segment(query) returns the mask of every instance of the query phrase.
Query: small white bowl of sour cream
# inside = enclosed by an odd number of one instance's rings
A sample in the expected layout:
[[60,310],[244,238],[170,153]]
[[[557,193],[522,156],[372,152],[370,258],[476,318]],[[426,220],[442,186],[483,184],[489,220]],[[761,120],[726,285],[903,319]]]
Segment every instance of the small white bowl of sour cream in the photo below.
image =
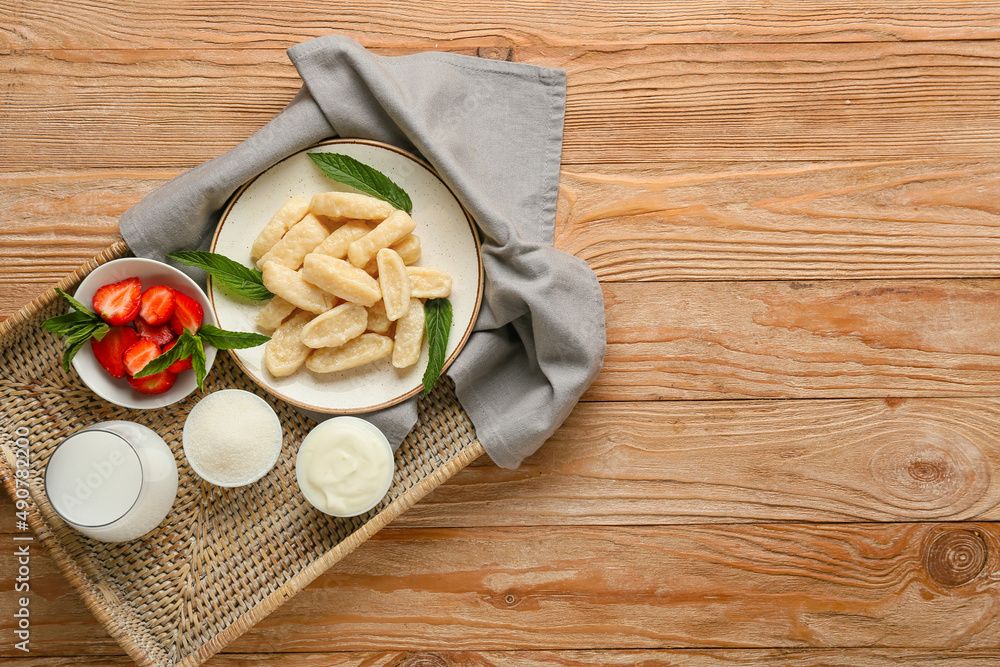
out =
[[393,451],[384,434],[370,422],[356,417],[340,416],[322,422],[313,428],[303,440],[296,457],[296,476],[298,484],[308,502],[323,513],[339,517],[351,517],[367,513],[382,501],[391,486],[395,468]]

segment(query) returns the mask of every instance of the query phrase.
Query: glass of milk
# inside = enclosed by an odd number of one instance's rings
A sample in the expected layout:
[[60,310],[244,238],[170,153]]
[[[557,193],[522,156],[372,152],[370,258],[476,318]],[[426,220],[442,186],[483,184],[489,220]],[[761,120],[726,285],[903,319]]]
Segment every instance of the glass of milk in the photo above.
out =
[[44,480],[45,491],[51,505],[63,520],[84,535],[104,542],[122,542],[139,538],[158,526],[170,510],[176,497],[178,478],[177,465],[172,453],[162,438],[148,427],[128,421],[108,421],[85,428],[70,435],[54,451],[45,469]]

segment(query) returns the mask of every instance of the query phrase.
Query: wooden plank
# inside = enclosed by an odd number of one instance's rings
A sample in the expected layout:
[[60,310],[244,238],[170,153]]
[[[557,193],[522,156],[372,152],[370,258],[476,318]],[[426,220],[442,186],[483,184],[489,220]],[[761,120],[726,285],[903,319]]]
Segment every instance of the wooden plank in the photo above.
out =
[[[14,645],[23,639],[15,638],[14,631],[20,620],[14,616],[22,608],[28,609],[28,647],[32,656],[60,655],[65,656],[104,655],[125,655],[124,651],[91,614],[80,597],[58,570],[38,541],[15,541],[31,533],[20,532],[0,535],[0,622],[5,640],[0,646],[0,661],[10,657],[27,657]],[[18,569],[22,565],[28,569],[27,573],[19,573]],[[27,606],[21,604],[22,597],[28,600]],[[27,559],[27,563],[18,564],[18,559]],[[22,555],[26,546],[27,556]],[[13,506],[7,508],[13,514]]]
[[[991,41],[917,43],[682,45],[617,48],[582,53],[574,46],[525,47],[516,52],[516,60],[567,69],[568,91],[563,159],[565,165],[703,160],[723,162],[928,159],[949,157],[994,159],[1000,149],[1000,111],[989,92],[1000,84],[1000,60]],[[0,161],[8,170],[44,166],[161,168],[190,167],[221,153],[261,127],[289,101],[301,83],[282,50],[271,49],[230,50],[78,50],[10,53],[0,113]]]
[[[0,162],[9,170],[40,167],[100,167],[158,169],[194,166],[233,147],[266,123],[289,102],[301,85],[295,70],[281,51],[265,50],[212,52],[212,57],[200,51],[109,51],[72,51],[16,53],[4,56],[9,66],[0,114],[4,148],[0,148]],[[190,134],[197,127],[199,137]]]
[[[396,527],[447,527],[704,524],[789,521],[810,522],[1000,520],[1000,481],[991,472],[1000,466],[1000,398],[979,399],[907,399],[587,403],[580,404],[550,440],[516,470],[500,469],[485,457],[452,478],[393,522]],[[15,532],[15,510],[9,498],[0,493],[0,532]]]
[[[294,607],[280,610],[231,647],[233,651],[271,649],[284,645],[309,650],[315,643],[287,634],[292,620],[345,648],[368,648],[374,640],[382,647],[459,649],[470,648],[634,648],[683,646],[995,647],[996,543],[999,529],[995,524],[897,525],[838,526],[769,525],[669,528],[510,530],[387,530],[301,594]],[[978,574],[968,583],[944,588],[929,575],[959,583],[979,567]]]
[[[1000,659],[1000,651],[995,649],[926,651],[902,649],[832,649],[674,649],[670,650],[522,651],[413,651],[367,652],[219,654],[205,663],[206,667],[246,666],[261,663],[278,666],[305,667],[462,667],[581,667],[585,665],[619,665],[627,667],[638,665],[670,665],[674,667],[696,666],[703,667],[748,665],[755,667],[828,667],[832,665],[864,665],[868,667],[891,667],[903,664],[912,667],[950,666],[967,667],[994,667]],[[4,661],[5,667],[86,667],[90,665],[134,665],[128,657],[9,658]]]
[[996,277],[1000,272],[1000,163],[988,160],[936,159],[857,162],[764,163],[751,165],[675,162],[632,166],[596,165],[588,167],[565,166],[561,176],[556,245],[586,260],[603,281],[660,280],[742,280],[864,278]]
[[484,458],[455,476],[393,522],[395,526],[449,526],[616,525],[807,521],[827,522],[860,521],[1000,520],[1000,482],[990,473],[1000,467],[1000,400],[995,399],[903,399],[843,401],[738,401],[580,404],[551,439],[516,470],[502,470]]
[[[765,280],[790,279],[986,277],[1000,275],[1000,207],[1000,162],[993,160],[945,160],[792,164],[771,162],[740,169],[711,162],[664,162],[627,169],[612,165],[569,166],[562,171],[556,245],[586,260],[604,282],[643,280]],[[0,316],[8,315],[114,241],[119,214],[183,169],[45,169],[0,173],[0,259],[5,267],[0,275]]]
[[610,53],[592,52],[565,58],[558,52],[546,59],[542,53],[525,61],[565,67],[569,77],[563,164],[590,162],[633,164],[671,159],[718,160],[726,163],[765,160],[819,161],[834,159],[879,160],[985,156],[1000,134],[987,123],[999,113],[977,82],[1000,74],[993,43],[926,42],[918,44],[688,45],[623,49]]
[[564,44],[693,42],[710,43],[757,41],[865,41],[997,38],[1000,18],[995,4],[987,1],[954,3],[940,1],[924,3],[870,0],[847,5],[829,0],[806,2],[780,0],[760,5],[738,5],[720,0],[678,2],[652,11],[644,4],[590,2],[565,6],[536,2],[470,2],[459,6],[436,0],[421,2],[382,2],[377,8],[359,4],[338,4],[335,11],[319,0],[296,0],[275,5],[258,1],[241,3],[237,19],[230,4],[218,1],[189,6],[161,1],[147,3],[123,13],[111,0],[82,4],[62,0],[45,4],[45,11],[28,11],[22,5],[0,7],[0,48],[19,49],[33,48],[200,47],[286,47],[305,38],[336,32],[348,35],[368,45],[381,46],[407,44],[431,49],[447,43]]
[[[996,524],[919,524],[838,525],[766,524],[721,526],[517,529],[384,529],[228,648],[233,653],[426,650],[654,649],[688,647],[772,648],[916,648],[995,649],[1000,638],[994,612],[1000,578],[1000,527]],[[32,559],[32,649],[37,655],[120,654],[42,555]],[[9,571],[0,577],[0,609],[12,610],[13,583]],[[0,614],[0,630],[10,637],[12,613]],[[3,538],[0,547],[9,554],[10,538]],[[7,644],[0,651],[15,655]]]
[[764,398],[834,398],[976,396],[995,395],[1000,387],[1000,345],[995,333],[1000,325],[1000,280],[958,281],[861,281],[706,283],[613,283],[604,285],[608,348],[601,373],[583,397],[589,401],[626,401]]
[[113,243],[118,237],[118,216],[151,191],[179,172],[102,170],[98,172],[52,169],[0,173],[0,222],[4,231],[0,238],[0,258],[3,268],[0,272],[0,314],[6,317]]
[[26,171],[0,172],[0,263],[0,319],[6,318],[113,243],[118,239],[118,217],[147,194],[181,172],[150,169],[90,171],[86,170],[45,168]]
[[673,283],[605,283],[604,288],[608,348],[602,371],[583,398],[589,401],[634,401],[761,398],[848,398],[985,396],[997,394],[1000,383],[1000,341],[994,333],[1000,328],[1000,280],[956,280],[952,281],[872,281]]
[[584,399],[597,401],[749,398],[842,398],[980,395],[996,394],[1000,379],[1000,281],[871,281],[692,283],[613,283],[604,285],[608,348],[603,369]]

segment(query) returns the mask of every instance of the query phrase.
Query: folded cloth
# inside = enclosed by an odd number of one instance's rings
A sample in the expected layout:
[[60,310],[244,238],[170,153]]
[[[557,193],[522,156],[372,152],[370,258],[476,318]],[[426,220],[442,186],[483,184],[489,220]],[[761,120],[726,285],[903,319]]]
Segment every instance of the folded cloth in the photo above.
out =
[[[282,112],[237,147],[167,182],[121,216],[120,231],[135,255],[163,260],[169,251],[196,248],[207,249],[223,205],[239,186],[290,154],[334,135],[380,140],[417,153],[430,163],[473,217],[481,230],[485,281],[484,302],[470,339],[447,373],[455,381],[457,397],[473,423],[484,447],[496,464],[512,469],[540,446],[564,420],[601,367],[605,348],[603,298],[595,275],[583,260],[553,248],[565,98],[564,70],[443,53],[427,53],[394,57],[375,56],[347,37],[330,35],[295,45],[287,51],[305,85]],[[365,417],[380,427],[397,447],[418,419],[415,399]]]

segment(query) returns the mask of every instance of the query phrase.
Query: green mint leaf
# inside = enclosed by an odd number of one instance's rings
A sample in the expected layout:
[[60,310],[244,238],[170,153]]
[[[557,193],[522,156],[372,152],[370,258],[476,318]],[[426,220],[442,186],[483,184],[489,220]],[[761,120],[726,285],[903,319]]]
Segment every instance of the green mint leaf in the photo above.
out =
[[55,288],[57,293],[63,297],[70,305],[71,311],[62,315],[49,318],[41,324],[42,328],[56,335],[66,337],[66,345],[62,359],[62,368],[68,373],[70,369],[71,361],[87,341],[94,337],[100,341],[109,330],[109,326],[95,313],[91,311],[78,301],[59,288]]
[[269,341],[270,337],[256,333],[229,331],[221,329],[210,324],[203,324],[198,333],[204,342],[220,350],[252,348],[261,345]]
[[50,332],[61,336],[71,334],[82,325],[96,324],[92,316],[88,314],[76,311],[72,311],[63,315],[52,317],[42,323],[42,328]]
[[[137,379],[154,375],[165,370],[175,362],[185,358],[191,355],[191,350],[189,340],[198,338],[190,333],[189,330],[185,330],[183,334],[179,337],[176,344],[168,351],[161,354],[153,359],[137,373],[133,377]],[[197,341],[197,346],[200,347],[200,341]]]
[[453,316],[452,304],[445,298],[438,299],[429,299],[425,304],[425,324],[429,349],[429,355],[428,364],[422,379],[424,389],[423,396],[427,396],[433,389],[442,371],[446,356],[448,342]]
[[202,342],[199,336],[192,336],[188,345],[191,355],[192,368],[196,375],[197,385],[200,391],[204,389],[204,383],[207,373],[207,359]]
[[263,285],[262,275],[260,271],[245,266],[221,254],[201,251],[181,251],[170,253],[166,257],[179,263],[204,270],[211,275],[214,280],[235,293],[253,300],[266,300],[272,298],[273,294]]
[[95,313],[78,301],[59,288],[55,288],[57,293],[61,295],[69,304],[71,308],[70,312],[50,318],[42,323],[42,328],[59,336],[65,336],[67,347],[64,353],[63,366],[68,371],[70,361],[86,341],[93,337],[100,341],[109,329],[108,325]]
[[83,324],[78,327],[67,335],[66,346],[62,360],[62,365],[65,372],[69,373],[71,361],[84,345],[92,338],[96,338],[100,341],[108,331],[109,327],[105,322],[97,323]]
[[64,371],[69,373],[71,365],[71,361],[80,350],[86,344],[90,337],[78,337],[67,340],[67,344],[62,359],[62,366]]
[[72,309],[78,312],[89,314],[96,319],[100,319],[98,315],[89,309],[83,304],[59,288],[55,288],[55,291],[63,297],[68,302]]
[[347,155],[335,153],[318,153],[307,153],[325,175],[332,179],[390,203],[394,207],[408,213],[412,212],[412,203],[408,194],[388,177],[377,170]]

